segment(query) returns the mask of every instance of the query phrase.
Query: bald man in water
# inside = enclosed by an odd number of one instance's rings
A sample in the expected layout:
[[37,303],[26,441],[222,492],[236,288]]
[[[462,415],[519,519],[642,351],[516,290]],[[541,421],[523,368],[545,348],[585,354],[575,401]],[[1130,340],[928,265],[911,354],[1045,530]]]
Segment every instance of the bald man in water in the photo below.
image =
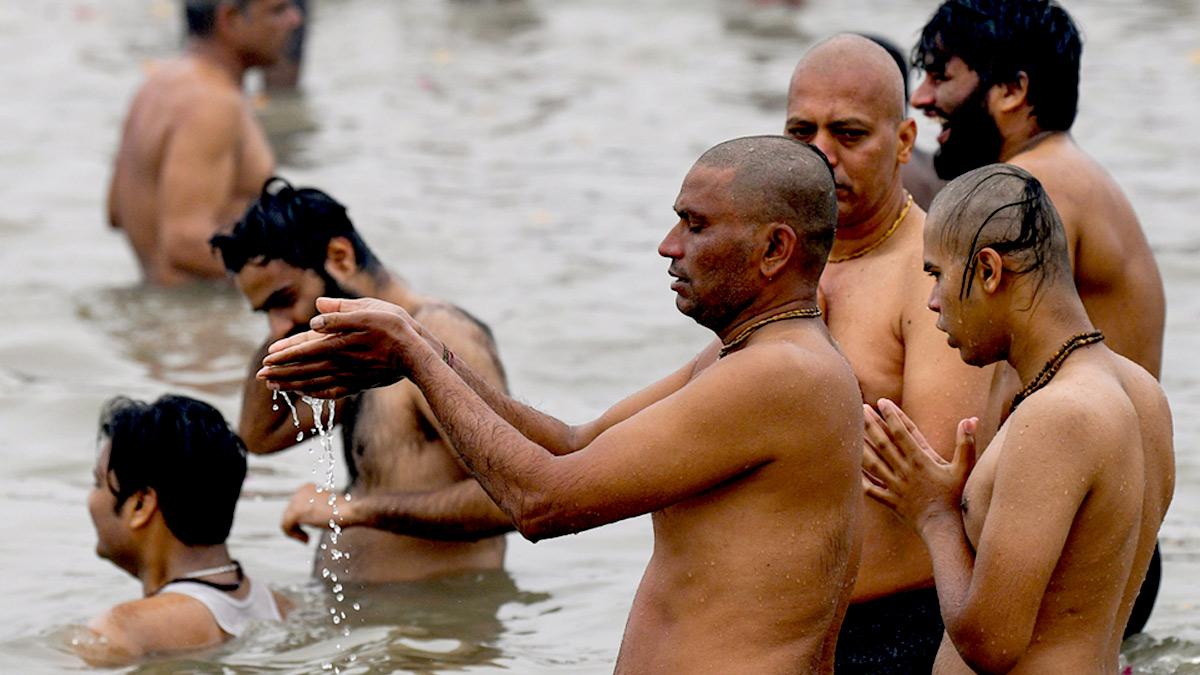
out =
[[401,309],[376,300],[321,300],[313,331],[275,344],[260,375],[274,386],[332,398],[406,377],[419,387],[463,462],[524,535],[532,540],[572,533],[644,513],[653,514],[654,550],[631,609],[616,667],[619,673],[832,673],[835,640],[857,567],[861,494],[856,463],[862,454],[861,401],[852,372],[817,316],[817,282],[833,238],[837,210],[832,177],[824,159],[808,145],[777,136],[736,139],[707,151],[687,175],[674,205],[679,218],[658,248],[669,259],[677,307],[719,337],[676,372],[618,404],[593,423],[572,427],[510,399],[480,379],[437,339]]
[[[954,421],[983,412],[990,373],[964,364],[946,344],[925,304],[931,284],[920,269],[924,214],[904,191],[900,168],[909,158],[917,132],[915,122],[907,118],[903,82],[894,61],[883,48],[866,38],[849,34],[836,36],[812,48],[796,66],[789,89],[786,134],[819,147],[830,160],[837,184],[838,231],[820,286],[829,328],[855,371],[864,401],[897,400],[934,436],[935,448],[951,447]],[[863,555],[857,583],[838,644],[838,673],[903,673],[929,671],[943,632],[930,563],[919,538],[884,507],[869,501],[865,510]]]
[[232,226],[274,171],[275,161],[263,131],[241,89],[246,70],[278,61],[292,32],[301,24],[300,14],[291,0],[188,0],[184,3],[189,42],[184,57],[158,67],[136,95],[126,119],[110,185],[108,211],[110,226],[125,230],[147,283],[176,286],[191,280],[224,278],[226,270],[207,242],[215,234]]
[[1006,360],[1023,385],[1004,424],[975,464],[974,418],[961,421],[951,462],[921,437],[921,430],[892,403],[880,401],[881,418],[868,408],[868,448],[863,461],[867,494],[890,508],[919,533],[932,555],[946,633],[934,672],[1116,673],[1122,637],[1175,487],[1171,414],[1160,386],[1148,371],[1107,347],[1103,334],[1096,330],[1074,284],[1066,232],[1040,181],[1018,167],[997,164],[970,171],[944,188],[931,207],[924,240],[925,267],[935,281],[928,305],[964,361],[979,365]]

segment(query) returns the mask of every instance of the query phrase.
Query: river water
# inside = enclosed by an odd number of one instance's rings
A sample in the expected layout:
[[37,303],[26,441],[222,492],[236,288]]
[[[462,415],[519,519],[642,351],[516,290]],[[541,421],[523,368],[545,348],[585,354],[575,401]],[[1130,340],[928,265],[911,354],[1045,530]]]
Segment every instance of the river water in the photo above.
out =
[[[909,45],[935,4],[932,0],[812,0],[796,11],[750,0],[413,0],[315,0],[302,96],[261,102],[286,177],[325,189],[350,206],[351,215],[381,258],[420,290],[451,298],[492,323],[517,395],[571,422],[589,420],[615,400],[676,367],[707,341],[706,333],[676,312],[656,243],[674,220],[670,209],[682,177],[701,151],[724,138],[782,130],[786,83],[795,60],[811,41],[838,30],[867,30]],[[143,290],[124,238],[106,228],[103,207],[109,167],[126,104],[146,70],[179,47],[178,9],[170,0],[9,0],[0,4],[0,261],[5,328],[0,333],[0,514],[0,673],[64,672],[83,668],[64,645],[70,627],[139,592],[139,584],[93,554],[94,534],[85,509],[99,405],[115,393],[149,398],[170,391],[202,397],[235,419],[241,376],[266,327],[228,290]],[[300,449],[252,461],[230,546],[251,574],[299,600],[301,612],[284,626],[265,626],[213,652],[141,665],[136,672],[313,673],[329,660],[358,656],[350,672],[439,672],[596,673],[610,671],[637,580],[649,555],[650,521],[641,518],[535,546],[511,536],[507,573],[461,577],[363,594],[351,637],[343,640],[327,620],[321,589],[308,580],[312,551],[282,536],[277,523],[291,490],[314,477],[308,452]],[[1164,380],[1176,416],[1177,496],[1161,535],[1167,576],[1148,633],[1126,644],[1125,655],[1140,673],[1200,672],[1200,466],[1193,451],[1200,443],[1200,235],[1192,225],[1199,210],[1200,4],[1195,0],[1081,0],[1068,5],[1087,34],[1077,139],[1109,168],[1133,199],[1164,272],[1169,303]],[[922,122],[922,145],[932,145],[931,129]]]

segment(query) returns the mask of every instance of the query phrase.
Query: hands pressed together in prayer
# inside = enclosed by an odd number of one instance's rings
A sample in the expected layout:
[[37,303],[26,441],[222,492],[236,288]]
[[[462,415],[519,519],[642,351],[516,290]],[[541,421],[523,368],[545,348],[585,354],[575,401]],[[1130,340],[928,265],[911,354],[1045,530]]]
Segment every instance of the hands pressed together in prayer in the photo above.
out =
[[953,459],[948,462],[932,448],[910,418],[892,401],[880,398],[877,411],[868,405],[864,405],[866,447],[863,456],[863,484],[867,495],[885,505],[918,533],[932,519],[948,515],[960,518],[962,493],[975,460],[975,433],[978,422],[976,418],[963,419],[958,425]]
[[273,389],[297,392],[319,398],[336,399],[372,388],[390,385],[406,377],[418,360],[424,358],[442,359],[444,347],[401,307],[373,298],[347,299],[319,298],[316,306],[321,313],[310,322],[311,330],[277,341],[270,346],[257,376]]

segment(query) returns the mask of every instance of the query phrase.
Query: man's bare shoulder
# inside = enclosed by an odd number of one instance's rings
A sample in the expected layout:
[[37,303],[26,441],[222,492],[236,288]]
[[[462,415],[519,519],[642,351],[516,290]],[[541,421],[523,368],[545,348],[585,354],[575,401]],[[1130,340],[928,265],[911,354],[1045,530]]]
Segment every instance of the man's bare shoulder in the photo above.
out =
[[719,381],[717,389],[737,398],[738,402],[753,408],[785,409],[792,417],[810,410],[824,415],[842,409],[847,402],[857,410],[861,400],[857,380],[848,362],[828,338],[815,332],[799,340],[777,339],[752,345],[721,359],[701,374]]
[[1043,184],[1069,228],[1081,218],[1087,218],[1090,223],[1099,220],[1136,220],[1125,194],[1107,170],[1068,137],[1064,135],[1041,143],[1011,158],[1009,163],[1027,170]]
[[119,604],[92,620],[88,627],[98,636],[98,640],[80,653],[89,663],[110,665],[129,662],[153,653],[203,648],[221,643],[226,637],[204,605],[195,599],[178,594],[166,593]]

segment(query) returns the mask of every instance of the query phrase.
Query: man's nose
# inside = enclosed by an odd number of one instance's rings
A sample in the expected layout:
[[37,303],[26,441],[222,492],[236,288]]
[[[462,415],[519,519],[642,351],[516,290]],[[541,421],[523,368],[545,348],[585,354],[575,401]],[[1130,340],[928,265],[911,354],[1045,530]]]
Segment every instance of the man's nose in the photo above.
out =
[[831,134],[822,130],[813,139],[812,144],[818,148],[826,157],[831,167],[835,167],[838,165],[837,150],[837,145]]
[[681,243],[678,234],[679,230],[679,226],[673,226],[658,246],[658,252],[661,256],[673,259],[682,257]]
[[927,73],[911,96],[911,105],[915,108],[920,109],[924,109],[934,104],[934,95],[935,87],[930,77]]

